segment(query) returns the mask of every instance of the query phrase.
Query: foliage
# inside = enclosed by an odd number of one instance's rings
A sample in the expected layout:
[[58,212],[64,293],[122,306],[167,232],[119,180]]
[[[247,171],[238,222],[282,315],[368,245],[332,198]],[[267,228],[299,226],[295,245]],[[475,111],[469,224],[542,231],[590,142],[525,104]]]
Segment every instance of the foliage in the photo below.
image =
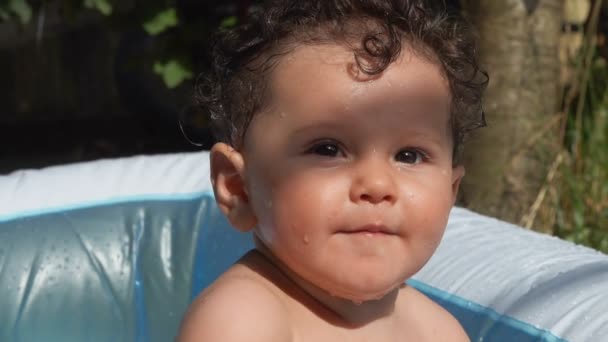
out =
[[157,35],[170,28],[178,25],[178,20],[177,13],[175,8],[168,8],[157,13],[151,18],[147,21],[142,24],[147,33],[151,35]]
[[[136,29],[142,30],[154,40],[157,46],[155,60],[150,64],[152,71],[160,77],[168,88],[175,88],[185,81],[193,78],[194,59],[193,54],[194,47],[202,46],[201,41],[207,37],[209,31],[217,27],[233,27],[239,22],[235,12],[245,13],[247,8],[240,8],[236,0],[228,0],[218,4],[227,8],[218,20],[207,23],[201,23],[202,17],[208,18],[214,15],[205,9],[216,7],[223,7],[209,4],[202,4],[197,0],[186,1],[168,0],[127,1],[111,0],[0,0],[0,22],[5,21],[15,22],[24,27],[28,25],[36,25],[35,21],[39,13],[43,13],[46,7],[60,7],[66,22],[73,20],[86,12],[97,12],[103,17],[104,25],[107,29],[122,32],[132,31]],[[189,22],[183,19],[183,15],[193,16],[187,9],[179,8],[185,4],[202,9],[196,19]],[[139,63],[145,63],[142,59]]]
[[556,235],[571,241],[589,246],[608,253],[608,97],[608,67],[605,59],[600,56],[596,56],[590,68],[586,95],[579,98],[576,107],[583,101],[583,110],[578,113],[572,105],[568,119],[565,143],[567,150],[567,158],[562,167],[562,177],[559,185],[560,195],[557,199],[557,217],[555,231]]
[[[554,187],[554,203],[556,215],[554,233],[559,236],[568,240],[595,248],[608,254],[608,76],[608,68],[605,41],[598,39],[598,21],[602,0],[597,0],[588,22],[584,44],[576,61],[577,73],[577,80],[570,90],[576,96],[574,101],[569,102],[567,96],[564,112],[567,116],[563,130],[565,162],[562,166],[560,182]],[[598,47],[604,49],[603,56]]]
[[7,20],[12,17],[16,17],[22,24],[26,24],[31,20],[32,14],[32,8],[26,0],[8,0],[8,2],[4,2],[0,3],[0,20]]
[[164,63],[158,60],[154,65],[154,72],[162,77],[165,83],[168,88],[174,88],[181,84],[184,80],[192,78],[192,72],[185,63],[182,62],[178,59],[172,59]]
[[112,5],[106,0],[84,0],[84,5],[86,8],[98,10],[100,12],[104,15],[110,15],[112,12]]

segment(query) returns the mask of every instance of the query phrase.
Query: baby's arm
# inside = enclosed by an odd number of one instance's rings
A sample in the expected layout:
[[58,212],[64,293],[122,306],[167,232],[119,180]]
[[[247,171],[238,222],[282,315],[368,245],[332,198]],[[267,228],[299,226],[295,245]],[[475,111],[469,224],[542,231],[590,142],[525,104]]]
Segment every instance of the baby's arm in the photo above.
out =
[[435,316],[435,320],[433,320],[433,324],[436,324],[440,329],[435,328],[432,339],[434,341],[442,341],[465,342],[470,342],[470,340],[462,327],[458,321],[450,314],[446,310],[441,309]]
[[287,317],[284,306],[276,296],[263,285],[247,279],[240,279],[233,277],[223,279],[201,294],[191,306],[183,321],[177,341],[182,342],[242,342],[246,341],[257,342],[284,342],[292,340]]

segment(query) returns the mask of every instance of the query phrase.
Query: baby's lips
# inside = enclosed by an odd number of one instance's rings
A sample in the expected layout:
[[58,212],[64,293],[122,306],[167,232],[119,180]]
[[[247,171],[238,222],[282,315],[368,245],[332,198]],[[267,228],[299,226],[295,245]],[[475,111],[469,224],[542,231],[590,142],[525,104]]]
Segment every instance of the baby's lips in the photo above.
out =
[[341,233],[349,234],[362,233],[382,234],[389,235],[395,235],[398,233],[394,230],[385,225],[381,224],[364,224],[366,225],[357,226],[353,228],[341,230],[338,232]]

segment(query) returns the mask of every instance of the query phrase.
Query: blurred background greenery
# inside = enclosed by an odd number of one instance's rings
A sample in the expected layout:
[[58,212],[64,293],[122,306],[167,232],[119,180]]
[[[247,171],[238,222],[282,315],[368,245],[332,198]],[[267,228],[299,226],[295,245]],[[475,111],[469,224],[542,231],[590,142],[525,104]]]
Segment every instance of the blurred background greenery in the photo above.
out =
[[[208,148],[213,142],[204,117],[193,115],[188,110],[197,74],[208,66],[207,49],[210,32],[218,28],[236,26],[258,2],[253,0],[0,0],[0,174],[18,169],[137,154],[185,151]],[[478,28],[481,61],[491,75],[485,107],[489,127],[471,138],[465,159],[467,174],[459,204],[531,229],[558,236],[608,253],[608,64],[608,4],[601,0],[454,0],[445,2],[450,11],[460,11]],[[193,146],[184,137],[183,131],[202,146]]]

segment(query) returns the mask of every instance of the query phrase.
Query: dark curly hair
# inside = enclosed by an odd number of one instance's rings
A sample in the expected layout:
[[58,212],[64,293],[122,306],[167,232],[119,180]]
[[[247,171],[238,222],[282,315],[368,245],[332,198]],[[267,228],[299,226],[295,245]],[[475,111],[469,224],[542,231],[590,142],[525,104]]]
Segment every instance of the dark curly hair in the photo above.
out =
[[403,40],[441,66],[449,84],[452,96],[451,111],[451,121],[454,143],[454,163],[458,163],[463,141],[469,132],[485,124],[481,103],[483,92],[488,82],[487,73],[480,69],[477,62],[475,41],[471,29],[460,17],[449,15],[439,1],[407,0],[269,0],[249,15],[246,22],[232,29],[219,31],[215,38],[211,54],[211,67],[209,72],[202,74],[197,83],[195,99],[197,108],[210,116],[212,127],[217,139],[230,144],[237,149],[241,147],[247,128],[253,117],[265,104],[268,77],[278,59],[291,51],[298,44],[333,43],[342,44],[352,49],[356,63],[356,71],[372,77],[380,74],[401,54]]

